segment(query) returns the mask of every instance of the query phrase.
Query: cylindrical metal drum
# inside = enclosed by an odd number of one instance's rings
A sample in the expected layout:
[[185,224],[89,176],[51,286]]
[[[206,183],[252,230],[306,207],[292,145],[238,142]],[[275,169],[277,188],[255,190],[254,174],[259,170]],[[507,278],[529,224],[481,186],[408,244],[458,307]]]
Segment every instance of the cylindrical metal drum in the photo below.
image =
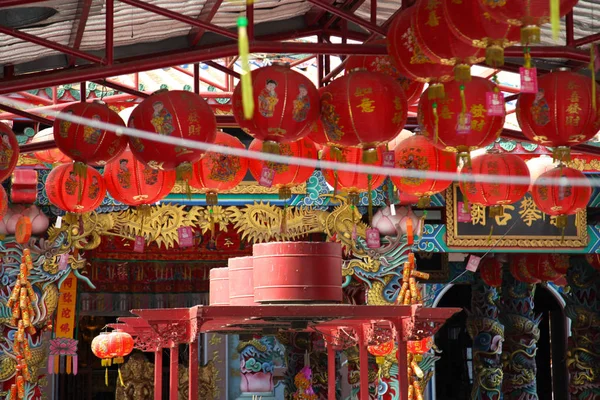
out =
[[338,302],[342,302],[342,252],[340,244],[331,242],[272,242],[274,243],[255,244],[253,248],[254,260],[254,299],[257,303]]
[[229,268],[214,268],[210,270],[209,302],[209,305],[221,306],[225,305],[229,305]]
[[252,255],[247,257],[230,258],[228,262],[229,274],[229,304],[232,306],[255,305],[254,298],[253,267],[253,259]]

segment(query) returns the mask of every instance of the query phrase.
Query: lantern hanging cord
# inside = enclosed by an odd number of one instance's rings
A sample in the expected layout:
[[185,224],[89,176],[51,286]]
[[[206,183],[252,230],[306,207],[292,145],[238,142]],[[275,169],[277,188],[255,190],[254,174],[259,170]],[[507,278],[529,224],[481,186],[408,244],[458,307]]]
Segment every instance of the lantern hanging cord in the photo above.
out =
[[[81,117],[56,111],[45,111],[45,115],[52,115],[56,117],[60,114],[60,119],[112,132],[153,142],[222,154],[269,162],[313,168],[318,168],[322,170],[333,170],[384,176],[457,181],[495,183],[504,180],[517,184],[531,185],[530,178],[517,176],[482,174],[460,174],[456,172],[448,172],[408,169],[393,167],[387,167],[364,164],[355,164],[282,155],[236,148],[193,140],[167,136]],[[539,178],[538,184],[546,185],[586,187],[593,186],[600,186],[595,181],[584,178],[570,178],[566,184],[563,180],[556,178]],[[9,98],[0,97],[0,104],[17,107],[25,111],[32,105]]]

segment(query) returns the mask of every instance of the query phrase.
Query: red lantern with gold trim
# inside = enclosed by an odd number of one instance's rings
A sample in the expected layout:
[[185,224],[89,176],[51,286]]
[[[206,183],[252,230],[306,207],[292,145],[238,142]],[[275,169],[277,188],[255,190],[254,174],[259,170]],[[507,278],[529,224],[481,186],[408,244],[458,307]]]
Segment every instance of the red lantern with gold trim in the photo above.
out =
[[553,253],[551,254],[540,254],[539,257],[545,258],[549,258],[549,262],[552,267],[558,274],[563,276],[566,275],[568,270],[570,266],[570,257],[566,254],[561,254]]
[[134,342],[132,336],[128,333],[118,329],[116,329],[109,333],[107,340],[108,354],[112,359],[113,364],[121,364],[124,362],[124,358],[132,352],[134,346]]
[[[592,189],[587,177],[581,172],[577,170],[563,166],[559,166],[540,175],[538,179],[533,184],[531,193],[534,202],[541,211],[552,216],[556,216],[556,226],[560,228],[565,228],[567,223],[567,216],[575,214],[581,210],[585,209],[591,197]],[[577,181],[577,185],[572,184]]]
[[[436,147],[422,135],[418,134],[405,139],[398,144],[394,150],[395,154],[395,160],[397,168],[427,172],[441,172],[452,173],[456,172],[456,162],[455,157],[452,153],[441,150]],[[419,207],[427,207],[430,202],[430,196],[443,191],[450,186],[453,180],[445,180],[434,178],[401,176],[391,176],[393,183],[397,186],[401,193],[412,195],[419,197]]]
[[84,213],[92,211],[100,205],[105,197],[106,191],[106,186],[101,174],[93,168],[83,165],[86,169],[84,173],[80,174],[76,173],[74,169],[74,164],[64,164],[54,168],[48,175],[45,183],[45,187],[48,198],[51,203],[64,211],[74,213]]
[[[64,108],[55,120],[53,127],[55,143],[60,151],[78,163],[104,165],[117,157],[125,150],[127,143],[127,137],[118,135],[113,131],[107,129],[94,127],[60,118],[63,116],[70,115],[102,123],[110,124],[120,127],[126,126],[119,115],[102,102],[96,101],[89,103],[75,103]],[[79,165],[76,169],[82,169]]]
[[[325,169],[321,170],[328,184],[334,188],[334,191],[340,190],[347,191],[350,203],[356,205],[358,202],[359,194],[376,188],[382,184],[385,178],[383,175],[370,175],[365,173],[345,171],[340,171]],[[353,164],[358,166],[362,164],[363,154],[361,148],[345,148],[341,149],[341,155],[339,159],[332,152],[330,148],[324,149],[322,159],[326,161],[339,161],[344,163]],[[382,166],[383,146],[377,147],[378,156],[378,161],[373,165],[378,166]]]
[[[529,171],[526,164],[519,156],[507,153],[489,152],[475,157],[471,160],[471,165],[466,165],[461,168],[460,173],[464,174],[485,175],[499,178],[492,182],[476,181],[460,181],[460,187],[462,192],[471,204],[476,204],[490,208],[490,217],[503,216],[503,206],[515,203],[524,197],[529,188]],[[527,179],[527,183],[515,182],[510,178]]]
[[[211,108],[205,100],[195,93],[184,91],[165,91],[157,92],[140,103],[133,111],[129,119],[128,127],[138,129],[178,139],[184,139],[207,143],[212,143],[215,138],[217,129],[215,117]],[[139,161],[155,169],[170,170],[178,169],[187,178],[191,177],[192,165],[202,157],[205,151],[171,144],[166,144],[138,138],[130,137],[130,147],[133,154]]]
[[140,162],[135,158],[130,150],[126,150],[119,158],[107,164],[104,170],[104,179],[109,193],[116,200],[126,205],[133,206],[151,205],[162,199],[168,195],[175,184],[176,178],[175,171],[162,171],[154,169]]
[[417,354],[423,354],[429,351],[433,347],[434,343],[433,337],[429,336],[420,340],[414,341],[407,341],[407,349],[408,353]]
[[366,71],[354,71],[349,74],[334,81],[323,89],[321,97],[321,118],[325,132],[330,141],[340,147],[359,147],[364,150],[363,154],[365,162],[375,162],[377,154],[377,147],[388,142],[398,135],[406,123],[407,115],[407,103],[405,95],[400,84],[390,76]]
[[6,215],[8,208],[8,204],[9,202],[7,194],[3,186],[0,185],[0,220]]
[[479,265],[480,276],[484,283],[489,286],[494,287],[501,287],[502,283],[502,263],[496,258],[491,257],[487,257],[482,260],[480,267]]
[[93,353],[96,357],[100,358],[103,367],[109,367],[112,363],[112,356],[109,350],[108,344],[109,338],[109,332],[100,332],[100,334],[93,339],[91,345],[91,349]]
[[[538,80],[538,94],[521,93],[517,102],[516,110],[518,122],[524,135],[534,142],[554,148],[554,158],[565,162],[570,160],[570,147],[585,142],[594,137],[600,128],[600,86],[595,83],[588,77],[565,70],[560,70],[541,76]],[[596,98],[597,110],[593,106],[593,96],[592,85],[596,85]]]
[[424,135],[440,148],[457,153],[463,157],[468,157],[469,152],[478,148],[487,146],[495,141],[500,135],[504,127],[505,116],[491,116],[487,115],[486,100],[487,93],[494,92],[497,86],[488,80],[480,77],[472,77],[471,81],[463,84],[452,82],[445,84],[445,96],[442,100],[430,99],[426,93],[421,96],[418,112],[418,120]]
[[[521,28],[521,41],[524,45],[540,42],[540,26],[550,21],[551,14],[550,7],[551,2],[544,0],[510,1],[486,0],[479,0],[485,12],[489,13],[496,20],[514,25]],[[579,0],[558,0],[559,10],[559,17],[564,16],[570,12]]]
[[411,25],[411,20],[415,7],[411,7],[404,10],[395,18],[390,26],[386,39],[387,41],[388,53],[393,63],[402,75],[413,81],[429,83],[437,87],[443,88],[438,82],[447,82],[454,79],[453,70],[452,66],[438,64],[425,55],[415,37],[413,29]]
[[13,172],[17,164],[19,156],[19,145],[16,136],[9,126],[1,122],[0,123],[0,135],[1,139],[0,144],[0,182],[6,180]]
[[[424,83],[409,79],[400,73],[400,72],[393,64],[389,56],[377,55],[379,56],[349,56],[346,62],[345,70],[347,74],[356,69],[364,69],[370,72],[377,72],[385,74],[397,80],[403,89],[409,105],[414,104],[419,100],[424,88]],[[386,43],[385,39],[371,41],[370,44],[381,45]]]
[[532,275],[529,271],[528,266],[528,258],[526,254],[519,254],[512,257],[509,269],[511,273],[515,278],[517,280],[529,284],[536,284],[540,282],[540,280]]
[[556,261],[550,257],[553,255],[547,254],[528,254],[523,256],[526,257],[526,262],[528,271],[531,276],[543,282],[551,282],[561,278],[563,274],[559,273],[553,263]]
[[483,11],[479,0],[463,0],[461,1],[443,1],[444,12],[450,29],[457,39],[470,46],[486,49],[485,57],[487,65],[494,67],[502,66],[504,63],[504,48],[518,43],[520,39],[520,33],[518,27],[511,25],[506,22],[494,20],[489,13]]
[[[279,189],[279,197],[283,199],[291,198],[291,188],[302,184],[308,180],[314,171],[314,167],[309,167],[287,164],[274,163],[250,158],[248,162],[248,167],[252,175],[257,181],[261,181],[261,176],[265,168],[274,171],[271,186]],[[280,145],[280,154],[285,156],[314,159],[317,160],[317,151],[313,142],[307,138],[294,142]],[[255,139],[251,143],[248,149],[251,151],[261,151],[263,145],[262,141]]]
[[[35,158],[43,163],[56,164],[71,162],[72,160],[59,149],[57,147],[52,149],[40,150],[33,153]],[[36,133],[32,139],[31,143],[37,143],[46,142],[54,139],[54,132],[53,128],[46,128]]]
[[317,89],[307,77],[300,73],[291,69],[288,65],[275,64],[252,71],[252,78],[254,102],[254,117],[250,120],[245,120],[243,113],[241,90],[241,81],[235,89],[232,98],[232,107],[235,118],[247,134],[263,142],[264,151],[272,153],[278,153],[278,144],[294,142],[304,137],[309,133],[304,129],[319,117],[319,97]]
[[[416,40],[419,44],[422,51],[432,60],[440,64],[454,66],[455,79],[461,82],[467,82],[471,79],[470,66],[483,61],[484,51],[480,48],[475,47],[458,39],[450,28],[450,21],[444,12],[444,8],[441,1],[425,0],[418,0],[415,5],[415,10],[412,16],[412,26]],[[438,97],[442,98],[441,93]]]
[[[206,199],[207,205],[217,205],[218,193],[230,190],[237,186],[244,178],[248,170],[248,159],[239,156],[214,152],[207,152],[203,158],[193,166],[193,176],[190,184],[197,188],[207,190]],[[214,144],[242,150],[246,150],[244,144],[237,138],[218,130]]]

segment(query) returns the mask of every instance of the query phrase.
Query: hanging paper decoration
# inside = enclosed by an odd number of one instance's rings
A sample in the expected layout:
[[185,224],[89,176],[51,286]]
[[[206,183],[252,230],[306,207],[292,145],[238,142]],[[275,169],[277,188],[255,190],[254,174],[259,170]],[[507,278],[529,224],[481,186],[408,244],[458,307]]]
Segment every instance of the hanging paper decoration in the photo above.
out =
[[[421,171],[423,174],[439,172],[448,173],[455,173],[457,168],[455,157],[452,153],[441,150],[434,145],[422,135],[418,134],[402,140],[394,149],[396,166],[398,168],[417,171]],[[400,192],[409,195],[413,195],[419,198],[418,203],[418,207],[427,207],[430,203],[430,196],[443,191],[451,185],[452,179],[446,180],[428,177],[391,176],[391,180],[396,185]]]
[[405,95],[400,84],[390,76],[366,71],[356,71],[337,79],[323,89],[321,97],[321,118],[326,133],[330,140],[341,147],[359,147],[363,150],[364,162],[375,163],[378,152],[377,147],[388,142],[397,136],[405,125],[407,117],[407,103]]
[[[266,170],[271,171],[273,175],[269,186],[279,189],[279,197],[282,199],[287,199],[291,197],[291,188],[302,184],[308,180],[314,171],[314,167],[308,167],[289,164],[283,164],[264,161],[250,158],[248,161],[248,167],[253,177],[260,183]],[[280,145],[280,154],[286,156],[313,159],[317,160],[317,151],[313,142],[308,139],[304,139],[294,142]],[[261,151],[263,145],[262,141],[255,139],[251,143],[248,149],[251,151]]]
[[387,38],[388,53],[393,63],[401,74],[414,81],[428,83],[432,86],[438,89],[438,93],[442,98],[443,86],[441,83],[450,81],[454,78],[452,66],[439,64],[430,58],[424,53],[415,37],[414,31],[411,22],[415,7],[409,7],[401,12],[393,21],[388,32]]
[[294,377],[294,383],[297,389],[293,396],[292,395],[293,400],[317,400],[318,398],[313,389],[312,384],[312,371],[310,366],[306,366]]
[[445,97],[440,100],[430,99],[426,92],[421,96],[418,112],[418,121],[424,135],[437,146],[448,151],[456,152],[462,158],[468,159],[468,152],[493,143],[501,134],[505,120],[505,116],[489,116],[486,109],[486,94],[495,91],[496,85],[486,79],[479,77],[473,77],[470,82],[462,84],[452,82],[445,84]]
[[[564,69],[544,75],[538,79],[538,90],[535,94],[521,93],[516,106],[517,119],[524,135],[535,143],[554,148],[553,155],[556,160],[568,162],[570,158],[570,147],[585,142],[594,137],[600,128],[600,110],[593,108],[593,96],[600,100],[600,92],[597,84],[587,77]],[[596,88],[595,94],[592,85]]]
[[130,150],[126,150],[119,158],[109,163],[105,167],[103,176],[108,191],[114,199],[124,204],[131,206],[141,206],[152,205],[165,197],[169,194],[175,183],[176,179],[176,175],[175,171],[170,171],[156,170],[140,162],[135,158]]
[[104,180],[98,171],[93,168],[84,165],[87,171],[83,174],[76,174],[73,164],[63,164],[53,169],[49,174],[46,180],[45,188],[50,203],[66,212],[77,213],[81,214],[92,211],[100,205],[105,197],[106,191],[106,186]]
[[263,151],[271,153],[278,153],[279,144],[288,143],[298,140],[308,135],[307,127],[319,117],[319,98],[317,90],[313,83],[304,75],[291,69],[288,65],[275,64],[270,66],[260,68],[252,71],[253,100],[256,105],[252,119],[245,119],[243,113],[242,89],[240,84],[235,88],[232,98],[232,107],[234,116],[242,129],[256,139],[263,141]]
[[11,175],[17,164],[19,156],[19,145],[16,136],[9,126],[1,122],[0,123],[0,183],[5,180]]
[[[576,214],[577,212],[586,208],[592,193],[592,190],[586,176],[581,172],[577,170],[563,166],[559,166],[540,175],[533,185],[531,194],[534,202],[541,211],[551,216],[556,216],[556,226],[560,228],[565,228],[567,223],[567,216]],[[578,181],[578,185],[573,185],[573,181]]]
[[412,26],[416,41],[425,55],[438,64],[449,65],[454,66],[455,79],[461,82],[467,82],[471,79],[470,66],[478,63],[483,60],[484,53],[482,49],[472,46],[472,44],[463,42],[458,39],[450,28],[450,22],[447,16],[444,12],[444,8],[442,2],[427,0],[418,0],[415,5],[415,9],[412,15]]
[[[218,200],[218,193],[231,190],[241,183],[246,175],[248,168],[248,159],[243,157],[215,152],[207,152],[203,158],[193,165],[193,173],[190,181],[190,185],[199,189],[207,189],[206,198],[207,205],[216,205]],[[242,150],[246,150],[244,144],[237,138],[218,130],[214,144]]]
[[[346,75],[357,69],[364,69],[370,72],[377,72],[385,74],[397,80],[403,89],[409,105],[415,104],[419,100],[424,88],[424,83],[410,79],[402,75],[393,64],[389,56],[380,55],[376,56],[348,56],[345,67]],[[371,41],[369,44],[380,45],[386,44],[385,39]]]
[[125,150],[127,143],[127,138],[108,129],[94,127],[68,120],[63,118],[69,115],[90,120],[95,122],[109,124],[124,128],[124,123],[117,113],[110,109],[106,104],[97,101],[90,103],[75,103],[64,108],[55,120],[53,128],[55,142],[59,150],[76,162],[76,173],[81,174],[85,173],[84,164],[104,165],[120,155]]
[[[67,278],[61,283],[56,317],[55,330],[54,328],[55,336],[50,343],[50,352],[48,360],[48,373],[53,374],[64,373],[77,375],[78,371],[77,341],[73,336],[75,328],[75,320],[77,308],[77,277],[71,272]],[[65,254],[68,260],[69,255]]]
[[[40,161],[44,163],[53,164],[60,164],[65,163],[73,161],[58,148],[54,148],[52,149],[40,150],[33,153],[34,157]],[[32,139],[31,143],[40,143],[49,141],[54,139],[54,128],[46,128],[36,133]]]
[[492,18],[489,13],[484,13],[479,0],[462,0],[460,1],[445,1],[441,2],[444,9],[444,14],[450,29],[456,38],[467,45],[485,49],[486,64],[493,67],[498,67],[504,65],[504,49],[519,42],[520,38],[519,28],[504,21],[498,21]]
[[[193,92],[183,91],[170,91],[165,90],[156,92],[151,96],[142,101],[132,113],[128,122],[129,127],[160,135],[167,136],[176,140],[183,139],[205,143],[213,143],[216,136],[217,126],[215,117],[211,108],[203,98]],[[191,177],[192,165],[202,157],[205,151],[174,144],[167,144],[139,138],[130,137],[129,142],[132,153],[138,160],[154,169],[167,170],[173,170],[177,169],[183,179],[187,180]]]
[[479,267],[480,276],[484,283],[489,286],[494,287],[501,287],[502,283],[502,273],[503,267],[501,262],[497,258],[491,257],[485,257],[482,261]]
[[523,45],[540,42],[540,26],[550,21],[550,5],[553,3],[557,5],[559,10],[557,17],[562,17],[569,13],[577,3],[578,0],[538,0],[516,1],[479,0],[484,12],[486,12],[493,18],[499,21],[511,24],[521,28],[521,41]]
[[[491,151],[472,158],[470,165],[466,165],[461,168],[460,174],[483,175],[499,177],[492,182],[478,180],[476,176],[473,180],[460,180],[461,191],[470,203],[490,208],[489,213],[490,217],[501,217],[504,213],[503,206],[515,203],[524,197],[529,188],[529,171],[524,161],[518,155]],[[511,178],[527,179],[527,183],[516,182]]]

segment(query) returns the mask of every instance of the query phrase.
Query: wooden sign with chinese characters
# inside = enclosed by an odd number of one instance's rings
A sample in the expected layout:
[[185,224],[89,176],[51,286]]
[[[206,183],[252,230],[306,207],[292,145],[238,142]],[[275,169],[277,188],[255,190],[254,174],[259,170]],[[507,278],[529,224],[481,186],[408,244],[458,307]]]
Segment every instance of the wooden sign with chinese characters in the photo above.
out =
[[588,238],[586,221],[587,217],[585,210],[568,218],[567,226],[564,231],[556,226],[555,218],[541,212],[534,203],[528,192],[522,200],[514,204],[504,206],[504,214],[490,219],[488,209],[475,205],[470,205],[470,212],[465,212],[463,196],[456,182],[446,191],[447,246],[452,247],[487,248],[493,247],[528,248],[574,248],[587,246]]
[[73,338],[76,308],[77,286],[77,279],[72,272],[62,283],[60,290],[59,300],[56,319],[55,334],[57,338]]

